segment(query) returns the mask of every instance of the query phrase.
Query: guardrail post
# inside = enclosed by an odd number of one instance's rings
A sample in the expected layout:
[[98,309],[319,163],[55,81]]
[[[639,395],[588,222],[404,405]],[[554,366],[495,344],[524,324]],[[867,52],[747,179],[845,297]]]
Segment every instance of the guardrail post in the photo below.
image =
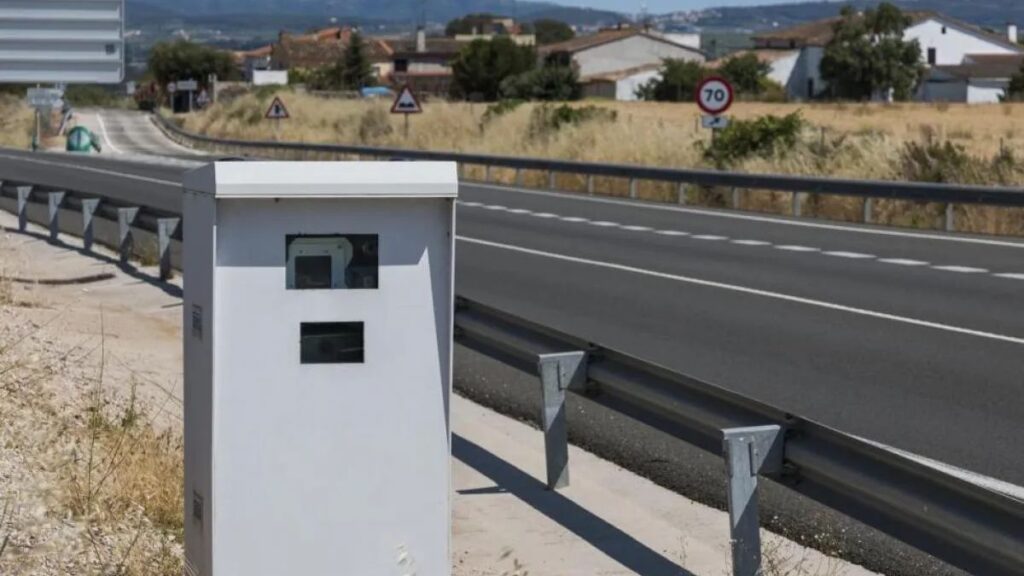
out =
[[864,199],[863,208],[863,222],[868,224],[873,222],[873,198],[869,197]]
[[523,174],[521,168],[515,168],[515,185],[520,188],[523,187]]
[[556,173],[552,170],[548,172],[548,187],[547,185],[548,190],[556,190]]
[[953,232],[956,228],[955,217],[955,206],[952,204],[947,204],[945,210],[945,231],[949,232]]
[[59,211],[65,197],[65,192],[48,192],[48,199],[49,223],[49,236],[51,241],[57,241],[59,234]]
[[139,211],[139,207],[131,207],[127,208],[118,208],[119,244],[120,260],[121,264],[127,264],[132,254],[134,245],[134,237],[131,228]]
[[489,183],[491,180],[491,172],[492,170],[490,165],[486,165],[485,167],[484,180],[485,183]]
[[568,452],[568,433],[565,406],[566,391],[572,388],[580,389],[586,384],[587,364],[587,356],[585,352],[572,352],[540,355],[538,365],[542,388],[542,422],[545,439],[545,448],[547,475],[547,489],[552,490],[569,485]]
[[83,233],[82,232],[84,250],[91,251],[94,241],[93,226],[94,215],[100,201],[100,199],[83,199],[81,202],[82,207]]
[[167,280],[172,277],[171,260],[171,251],[170,251],[172,236],[177,229],[180,223],[181,218],[161,218],[157,219],[158,231],[159,267],[159,274],[160,280]]
[[680,182],[677,189],[677,203],[680,205],[687,205],[687,197],[688,187],[686,183]]
[[741,199],[741,190],[737,187],[732,187],[732,208],[737,210],[740,209]]
[[637,180],[634,178],[629,178],[629,196],[632,200],[637,198]]
[[458,179],[462,182],[465,178],[465,166],[464,164],[460,162],[461,163],[457,163],[457,171]]
[[802,197],[801,193],[797,192],[792,192],[792,216],[800,216],[802,209]]
[[25,232],[27,228],[27,223],[28,219],[27,212],[27,206],[31,196],[32,190],[32,186],[16,186],[17,200],[18,226],[19,232]]
[[781,428],[777,425],[727,429],[723,430],[724,453],[729,484],[728,493],[733,576],[761,576],[761,553],[757,491],[758,473],[776,473],[782,470],[784,448]]
[[594,183],[594,177],[591,173],[586,176],[587,180],[587,194],[592,196],[595,192]]

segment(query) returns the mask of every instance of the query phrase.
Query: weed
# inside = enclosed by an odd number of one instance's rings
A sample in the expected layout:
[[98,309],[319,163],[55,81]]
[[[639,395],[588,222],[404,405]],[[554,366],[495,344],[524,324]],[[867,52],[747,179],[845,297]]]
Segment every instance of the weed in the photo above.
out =
[[390,115],[383,108],[377,107],[366,110],[360,118],[358,130],[360,142],[369,144],[377,141],[391,134],[393,131],[391,124]]
[[525,101],[514,99],[505,99],[489,105],[486,109],[482,117],[481,122],[486,125],[498,118],[514,111],[521,107]]
[[591,105],[575,107],[564,104],[557,106],[542,105],[534,109],[531,118],[529,133],[534,138],[551,136],[567,126],[576,126],[589,122],[605,122],[609,123],[617,121],[617,112],[608,109]]

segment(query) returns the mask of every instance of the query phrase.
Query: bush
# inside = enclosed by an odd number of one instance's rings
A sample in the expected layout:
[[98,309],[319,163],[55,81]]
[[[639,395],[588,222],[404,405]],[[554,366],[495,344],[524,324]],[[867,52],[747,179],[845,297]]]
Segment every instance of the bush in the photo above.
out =
[[910,181],[941,183],[984,184],[1011,184],[1017,179],[1019,164],[1010,150],[1004,149],[989,160],[972,156],[967,153],[964,147],[947,141],[938,142],[929,141],[925,143],[910,142],[904,145],[898,160],[898,167],[903,178]]
[[482,118],[482,123],[485,124],[489,123],[496,119],[517,109],[523,104],[523,100],[509,99],[499,101],[488,106],[485,111]]
[[721,169],[753,156],[768,157],[791,148],[795,145],[804,126],[804,121],[798,111],[783,117],[768,115],[752,120],[735,120],[726,128],[719,131],[710,146],[703,146],[705,159]]
[[532,114],[529,128],[529,132],[532,137],[541,137],[556,133],[566,126],[573,126],[592,121],[602,121],[613,122],[618,118],[615,111],[591,105],[579,107],[574,107],[564,104],[556,107],[548,105],[544,105],[535,109]]
[[386,136],[390,135],[393,131],[391,124],[390,114],[382,108],[375,107],[368,110],[361,116],[359,124],[359,136],[362,143],[371,143]]
[[582,94],[582,89],[578,81],[578,74],[574,68],[567,66],[547,66],[507,78],[501,83],[501,97],[520,100],[563,101],[578,100]]
[[640,99],[651,101],[688,102],[695,100],[695,91],[700,82],[711,74],[698,62],[671,59],[667,59],[663,61],[660,77],[652,79],[637,90],[637,95]]
[[510,38],[498,36],[491,40],[476,39],[464,46],[452,64],[452,79],[451,94],[454,98],[487,101],[497,101],[501,95],[501,85],[506,79],[533,70],[536,65],[536,57],[533,47],[516,45]]

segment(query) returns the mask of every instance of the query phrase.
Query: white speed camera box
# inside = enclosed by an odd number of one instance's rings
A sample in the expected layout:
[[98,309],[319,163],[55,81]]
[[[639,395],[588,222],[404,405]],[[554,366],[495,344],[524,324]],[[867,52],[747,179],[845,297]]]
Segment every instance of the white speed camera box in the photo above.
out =
[[221,162],[200,169],[186,176],[184,200],[185,480],[186,571],[195,576],[305,576],[450,575],[450,446],[449,399],[451,384],[454,202],[457,195],[456,167],[449,163]]

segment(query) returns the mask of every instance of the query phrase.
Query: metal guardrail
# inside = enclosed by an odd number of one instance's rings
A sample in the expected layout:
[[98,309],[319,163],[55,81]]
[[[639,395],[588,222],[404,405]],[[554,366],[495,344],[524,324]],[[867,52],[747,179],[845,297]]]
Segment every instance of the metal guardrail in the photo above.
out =
[[484,182],[491,182],[491,168],[515,169],[515,184],[522,186],[524,170],[547,172],[548,189],[555,189],[556,173],[585,176],[587,193],[595,194],[594,177],[608,177],[629,180],[629,197],[637,199],[638,182],[649,181],[676,184],[676,203],[685,204],[690,187],[720,187],[731,189],[731,207],[738,208],[742,205],[741,190],[766,190],[792,193],[792,215],[801,216],[804,194],[829,194],[864,198],[863,221],[868,224],[874,220],[874,199],[883,199],[946,204],[945,229],[953,232],[956,227],[954,206],[962,204],[1013,207],[1024,207],[1024,188],[827,178],[784,175],[754,174],[708,170],[691,170],[632,165],[603,164],[541,158],[511,157],[476,154],[358,146],[293,142],[251,141],[215,138],[186,131],[161,115],[154,115],[154,121],[167,135],[179,143],[191,146],[204,145],[240,153],[277,151],[417,160],[452,161],[459,163],[461,176],[465,165],[485,166]]
[[[729,482],[729,506],[735,575],[752,576],[760,573],[760,543],[756,488],[759,474],[964,570],[990,576],[1024,574],[1024,501],[887,448],[640,359],[461,298],[456,302],[455,337],[459,343],[518,368],[540,375],[543,395],[542,423],[544,429],[549,488],[556,489],[569,481],[565,393],[582,393],[597,402],[726,459]],[[102,195],[32,189],[29,185],[8,184],[0,189],[4,196],[16,197],[20,226],[25,227],[28,203],[47,200],[51,238],[57,238],[60,207],[81,207],[83,235],[89,243],[94,218],[107,218],[119,222],[122,260],[130,255],[131,227],[142,224],[138,214],[164,215],[142,225],[158,233],[162,275],[170,273],[169,245],[172,238],[180,238],[180,219],[147,208],[143,199],[134,208]]]

